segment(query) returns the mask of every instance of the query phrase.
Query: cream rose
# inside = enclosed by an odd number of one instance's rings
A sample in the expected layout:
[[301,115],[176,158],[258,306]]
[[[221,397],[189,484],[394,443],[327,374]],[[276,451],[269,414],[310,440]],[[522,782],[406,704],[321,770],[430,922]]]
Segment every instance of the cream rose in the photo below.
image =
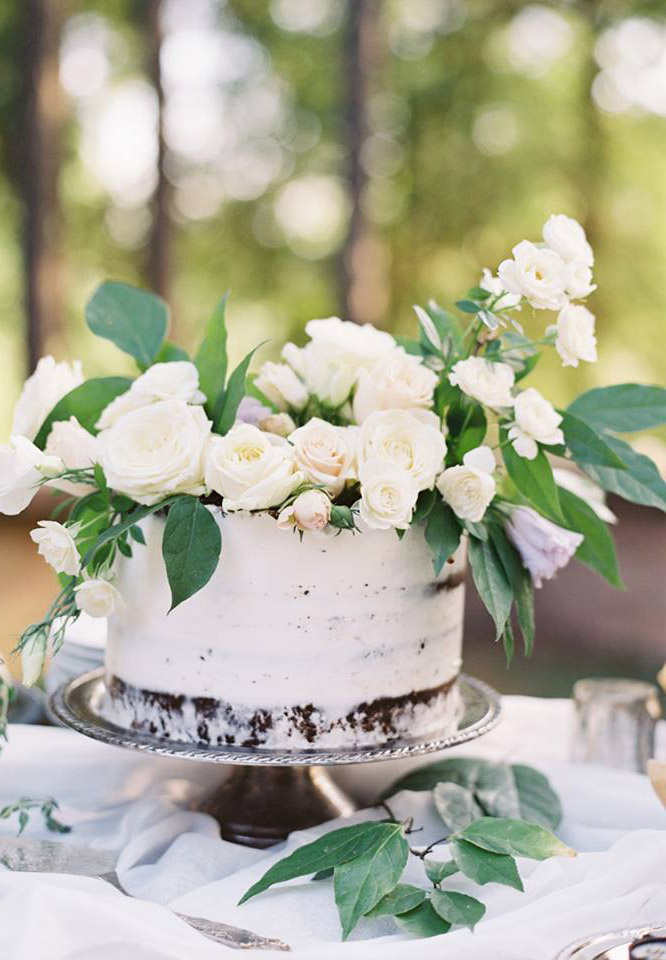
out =
[[76,526],[68,528],[58,522],[49,520],[40,520],[37,528],[31,531],[30,537],[38,546],[38,553],[52,566],[56,573],[63,573],[73,577],[79,574],[81,566],[81,561],[74,537],[78,529]]
[[527,459],[533,460],[538,454],[538,443],[549,445],[563,444],[564,440],[563,431],[559,428],[562,418],[548,401],[535,388],[529,388],[519,394],[514,403],[515,425],[511,427],[508,435],[517,454]]
[[201,406],[191,406],[181,400],[166,400],[156,402],[128,413],[113,426],[99,434],[101,461],[109,486],[142,504],[153,505],[170,494],[180,493],[198,496],[205,492],[204,477],[205,454],[211,430],[211,426]]
[[199,375],[196,366],[191,361],[175,361],[155,364],[133,382],[129,390],[116,398],[106,407],[96,425],[98,430],[104,430],[113,426],[121,417],[134,410],[149,404],[165,400],[178,400],[192,404],[202,404],[206,398],[199,388]]
[[496,492],[496,483],[492,475],[496,465],[492,452],[488,447],[482,446],[468,452],[463,458],[463,464],[446,469],[437,480],[437,487],[445,501],[459,518],[473,522],[481,521]]
[[550,215],[543,227],[542,235],[547,246],[556,253],[567,263],[579,263],[586,267],[592,267],[594,262],[594,254],[588,241],[583,227],[578,221],[564,214]]
[[57,363],[52,356],[47,356],[39,360],[34,373],[26,380],[21,394],[14,411],[11,434],[26,437],[33,441],[46,418],[58,402],[68,393],[83,382],[82,364],[78,361],[73,364],[65,362]]
[[570,366],[577,367],[580,360],[591,362],[597,362],[597,343],[595,335],[595,316],[583,305],[568,304],[559,312],[557,324],[548,328],[547,333],[556,333],[556,349],[563,362],[563,366]]
[[503,260],[498,269],[498,275],[505,289],[510,293],[524,296],[536,309],[559,310],[567,302],[566,289],[569,278],[569,271],[566,264],[559,254],[548,248],[540,247],[528,241],[522,241],[513,250],[513,259]]
[[480,357],[470,357],[455,364],[449,376],[449,380],[452,385],[457,386],[468,396],[480,403],[493,409],[511,407],[514,401],[511,393],[515,380],[515,375],[512,367],[504,363],[492,363]]
[[265,397],[277,406],[279,410],[284,411],[290,409],[301,411],[306,405],[308,401],[308,392],[303,383],[287,363],[275,363],[268,361],[262,365],[255,382],[257,388],[263,393]]
[[592,282],[592,272],[590,268],[581,264],[571,264],[569,267],[569,276],[567,281],[566,292],[569,297],[573,299],[582,299],[587,297],[596,289],[596,285]]
[[432,488],[436,477],[442,467],[447,447],[438,419],[432,412],[423,410],[389,410],[371,413],[360,428],[358,453],[359,469],[369,462],[383,461],[404,470],[419,490]]
[[334,426],[318,418],[314,418],[293,432],[289,438],[294,447],[294,454],[299,468],[309,482],[322,486],[334,497],[342,491],[348,479],[355,477],[356,432],[355,428],[346,428]]
[[403,348],[396,347],[374,363],[370,370],[360,369],[358,376],[358,381],[353,402],[353,412],[356,422],[361,423],[372,413],[379,410],[422,408],[426,409],[432,406],[433,394],[438,381],[437,374],[424,365],[421,358],[407,354]]
[[370,529],[408,529],[420,489],[407,471],[386,460],[376,459],[364,462],[360,468],[361,491],[361,499],[359,503],[359,517]]
[[268,434],[249,424],[241,424],[232,428],[225,437],[214,436],[209,445],[206,463],[206,484],[222,496],[224,509],[231,512],[242,510],[261,510],[280,505],[305,478],[298,470],[291,446],[285,441],[277,442]]
[[101,578],[92,578],[85,580],[75,588],[75,603],[79,610],[94,618],[104,618],[109,617],[121,609],[123,604],[121,595],[113,583],[109,580]]
[[[77,421],[75,416],[66,421],[58,421],[54,423],[48,437],[45,450],[48,455],[57,456],[62,460],[66,469],[84,469],[89,468],[99,461],[99,451],[97,438],[90,433]],[[69,480],[57,478],[50,485],[62,491],[78,496],[82,496],[94,491],[95,487],[89,484],[73,482]]]
[[319,490],[309,490],[302,493],[287,507],[281,511],[277,521],[278,529],[291,529],[296,528],[302,531],[315,530],[322,530],[327,526],[331,513],[331,500],[325,493]]
[[53,477],[64,469],[64,465],[59,457],[46,455],[24,436],[11,436],[9,444],[0,445],[0,513],[7,515],[18,515],[30,504],[37,492],[41,481],[46,477]]

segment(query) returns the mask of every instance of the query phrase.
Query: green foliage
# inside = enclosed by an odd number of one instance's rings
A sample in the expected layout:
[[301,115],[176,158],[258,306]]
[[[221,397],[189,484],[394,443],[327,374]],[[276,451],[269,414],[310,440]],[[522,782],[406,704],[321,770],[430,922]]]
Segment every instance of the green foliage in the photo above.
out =
[[469,545],[469,560],[475,585],[483,602],[495,625],[497,638],[501,637],[511,611],[513,600],[513,590],[505,571],[502,561],[493,543],[470,538]]
[[391,892],[387,894],[370,910],[365,913],[366,917],[393,916],[403,914],[415,908],[427,898],[427,892],[421,888],[408,884],[402,884],[398,883]]
[[472,929],[483,917],[486,910],[485,905],[473,897],[454,891],[435,890],[431,895],[431,902],[434,909],[441,918],[450,924],[468,927]]
[[40,428],[34,442],[40,449],[44,449],[53,424],[58,421],[69,420],[73,415],[82,426],[92,434],[97,434],[96,425],[104,409],[117,397],[124,393],[130,388],[132,381],[124,377],[107,377],[105,378],[93,378],[84,382],[65,395],[54,407]]
[[437,861],[426,858],[424,861],[424,866],[427,877],[435,887],[440,886],[443,881],[459,872],[457,865],[452,860],[446,861]]
[[549,831],[540,825],[523,821],[503,818],[483,817],[470,824],[460,834],[461,838],[485,850],[496,853],[541,860],[556,856],[575,856],[574,851],[563,843]]
[[46,829],[53,833],[64,834],[69,833],[72,828],[59,820],[55,815],[59,808],[57,801],[52,798],[44,800],[21,797],[19,800],[0,808],[0,820],[8,820],[14,816],[18,817],[18,835],[22,834],[30,821],[31,813],[36,810],[42,815]]
[[440,574],[446,562],[453,554],[459,545],[462,532],[458,521],[450,507],[437,497],[429,514],[425,532],[425,538],[433,554],[433,563],[436,577]]
[[622,433],[654,428],[666,423],[666,389],[659,386],[648,386],[628,383],[592,389],[578,396],[568,407],[568,411],[583,420],[596,430],[609,430]]
[[225,435],[234,424],[238,408],[246,392],[246,379],[249,365],[255,353],[264,344],[262,343],[249,352],[232,373],[221,401],[218,415],[214,427],[215,432]]
[[329,521],[330,525],[341,530],[355,531],[358,529],[356,525],[356,518],[354,513],[350,507],[332,503]]
[[460,871],[467,877],[480,885],[484,885],[491,882],[506,885],[523,892],[523,885],[519,875],[515,861],[512,857],[504,854],[493,853],[479,847],[474,844],[463,839],[453,839],[451,843],[451,854]]
[[617,469],[588,463],[583,467],[590,477],[606,490],[634,503],[654,507],[666,512],[666,482],[661,476],[657,467],[651,459],[634,451],[632,447],[617,437],[605,435],[606,443],[623,459],[626,469]]
[[161,348],[169,326],[169,312],[166,303],[154,294],[123,283],[107,281],[98,288],[86,307],[86,320],[91,331],[98,336],[108,339],[124,352],[135,358],[140,368],[145,369],[153,363]]
[[215,571],[219,560],[222,544],[219,526],[210,512],[196,496],[181,496],[169,507],[163,538],[162,551],[172,598],[171,611],[206,585]]
[[566,444],[570,451],[573,459],[578,465],[584,467],[589,464],[618,469],[625,469],[625,463],[608,442],[596,431],[583,420],[567,411],[561,411],[562,417],[562,427]]
[[[517,618],[523,639],[525,655],[530,656],[533,650],[535,634],[534,599],[534,589],[530,575],[523,565],[517,552],[507,539],[502,528],[491,522],[488,526],[490,537],[504,568],[508,580],[511,585]],[[510,619],[504,627],[510,629]],[[510,634],[511,641],[514,635]]]
[[567,490],[559,489],[559,497],[567,527],[584,535],[584,539],[576,551],[576,556],[578,560],[597,572],[617,588],[625,588],[619,575],[614,541],[605,522],[601,520],[592,508],[585,502]]
[[472,791],[454,782],[443,781],[436,784],[433,790],[433,798],[436,809],[440,817],[451,833],[459,832],[475,820],[483,817],[483,811],[477,802]]
[[160,363],[184,361],[189,361],[190,357],[186,350],[174,343],[168,341],[164,343],[155,357],[154,363]]
[[394,917],[399,928],[415,937],[424,938],[442,935],[450,931],[451,924],[444,920],[435,910],[430,900],[426,900],[413,910]]
[[558,493],[550,464],[542,449],[539,451],[536,458],[529,460],[518,455],[510,444],[506,443],[506,437],[503,432],[502,456],[509,475],[518,491],[530,506],[556,523],[562,524],[563,519],[559,502]]
[[227,346],[226,306],[229,295],[227,291],[217,305],[207,324],[203,340],[194,360],[199,373],[200,387],[206,397],[206,411],[212,421],[216,422],[220,415],[223,402],[228,363]]

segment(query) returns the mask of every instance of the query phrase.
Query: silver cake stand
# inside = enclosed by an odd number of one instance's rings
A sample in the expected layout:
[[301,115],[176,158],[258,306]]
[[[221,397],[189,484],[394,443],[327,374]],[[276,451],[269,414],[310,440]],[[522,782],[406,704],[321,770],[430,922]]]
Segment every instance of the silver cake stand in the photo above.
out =
[[500,717],[499,695],[485,683],[462,674],[458,682],[464,710],[455,732],[443,731],[441,736],[398,739],[379,746],[368,746],[349,751],[337,749],[305,749],[281,750],[258,747],[224,746],[184,743],[115,725],[103,714],[106,697],[104,670],[100,668],[68,682],[55,691],[50,702],[53,713],[62,723],[89,737],[107,744],[164,756],[218,764],[230,764],[236,767],[211,796],[196,804],[196,809],[212,814],[218,820],[223,838],[242,844],[264,848],[285,839],[288,834],[353,812],[356,804],[334,782],[324,767],[335,765],[348,765],[420,756],[444,750],[478,738],[493,728]]

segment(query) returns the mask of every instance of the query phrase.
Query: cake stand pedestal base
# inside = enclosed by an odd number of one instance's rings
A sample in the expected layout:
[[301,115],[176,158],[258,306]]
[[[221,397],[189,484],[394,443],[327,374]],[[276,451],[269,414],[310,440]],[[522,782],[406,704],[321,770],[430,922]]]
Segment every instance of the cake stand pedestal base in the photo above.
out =
[[265,848],[285,840],[290,833],[320,824],[328,820],[350,815],[356,808],[354,801],[335,784],[327,772],[319,766],[285,767],[239,767],[234,769],[215,793],[201,803],[196,804],[196,809],[211,815],[218,821],[223,839],[256,848]]

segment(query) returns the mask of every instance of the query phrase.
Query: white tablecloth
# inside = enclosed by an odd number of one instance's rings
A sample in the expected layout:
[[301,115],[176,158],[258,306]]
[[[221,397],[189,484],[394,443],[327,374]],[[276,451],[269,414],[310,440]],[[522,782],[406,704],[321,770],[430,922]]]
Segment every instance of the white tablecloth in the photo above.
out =
[[[274,889],[237,908],[239,896],[283,853],[340,823],[293,835],[284,847],[260,852],[221,841],[210,817],[181,810],[185,777],[208,789],[224,772],[208,765],[150,757],[101,745],[63,729],[14,726],[0,762],[0,805],[20,796],[58,798],[63,819],[75,827],[62,841],[119,851],[118,873],[127,889],[146,900],[125,898],[104,882],[87,878],[12,873],[0,866],[0,957],[15,960],[201,960],[232,954],[226,948],[210,943],[173,916],[172,910],[229,922],[289,942],[299,959],[395,960],[436,957],[443,960],[548,960],[565,944],[587,933],[666,919],[666,815],[643,776],[568,764],[571,711],[568,701],[505,698],[503,720],[495,731],[456,753],[532,763],[547,774],[562,797],[565,816],[559,833],[580,852],[578,858],[520,863],[526,893],[495,885],[483,887],[480,896],[489,910],[474,934],[460,929],[439,938],[416,941],[399,934],[390,918],[362,922],[343,945],[330,882],[300,881]],[[366,802],[377,789],[424,759],[339,769],[337,780]],[[424,828],[419,843],[442,835],[427,795],[405,793],[394,799],[396,813],[413,816]],[[405,879],[423,883],[420,863],[413,857]],[[33,816],[26,835],[47,836],[37,816]],[[450,887],[479,894],[479,890],[454,877]],[[662,729],[659,752],[666,756],[666,738]],[[10,834],[16,828],[4,821],[0,830]]]

